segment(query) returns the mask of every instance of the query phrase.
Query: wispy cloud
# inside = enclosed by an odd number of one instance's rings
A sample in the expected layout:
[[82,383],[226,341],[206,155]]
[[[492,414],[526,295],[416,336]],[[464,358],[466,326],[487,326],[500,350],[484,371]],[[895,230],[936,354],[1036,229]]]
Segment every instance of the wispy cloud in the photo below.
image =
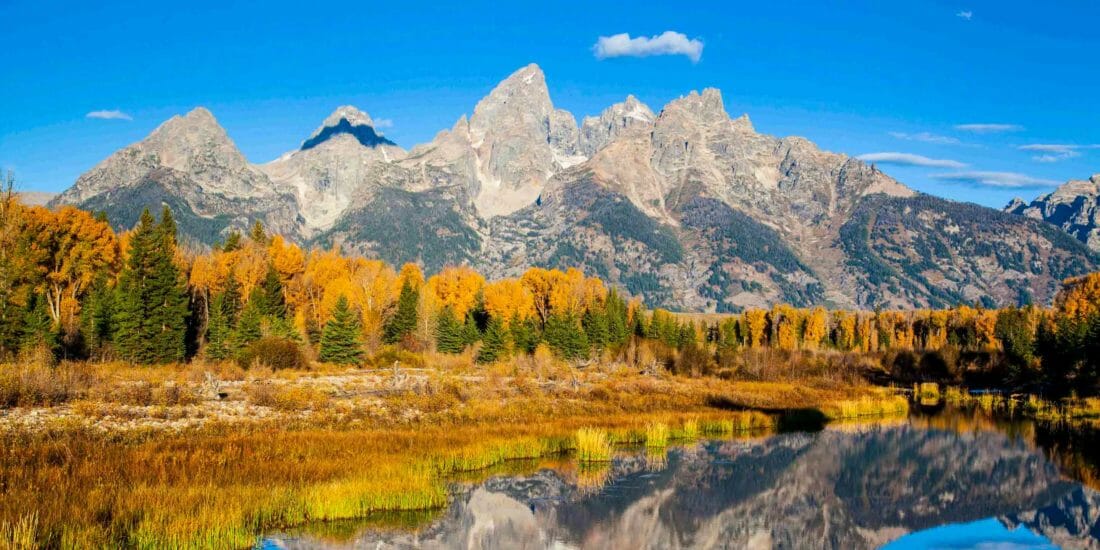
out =
[[1031,158],[1038,162],[1049,163],[1062,161],[1080,156],[1082,150],[1095,149],[1100,149],[1100,144],[1028,144],[1017,147],[1020,150],[1040,153]]
[[956,13],[956,17],[969,21],[973,18],[973,12],[969,10],[963,10]]
[[934,134],[927,132],[910,133],[902,132],[892,132],[887,133],[894,138],[911,141],[916,141],[928,143],[950,145],[959,145],[963,143],[958,139],[953,137]]
[[940,168],[963,168],[967,166],[966,164],[958,161],[947,159],[935,159],[916,154],[896,152],[881,152],[877,153],[871,153],[858,156],[858,159],[867,162],[908,166],[916,166]]
[[659,55],[683,55],[689,58],[693,63],[697,63],[701,58],[704,45],[699,38],[689,39],[685,34],[673,31],[666,31],[659,35],[648,37],[641,36],[633,38],[627,33],[616,34],[609,36],[600,36],[593,48],[595,56],[600,59],[629,56],[634,57],[643,57]]
[[1049,187],[1058,186],[1059,182],[1047,179],[1037,178],[1023,174],[1012,172],[982,171],[961,171],[952,173],[938,174],[933,174],[931,178],[985,187],[1008,188],[1026,188]]
[[1001,123],[970,123],[966,124],[961,124],[954,126],[956,130],[980,134],[985,134],[1020,131],[1024,129],[1022,125]]
[[373,119],[373,127],[381,129],[385,129],[392,128],[394,125],[393,119],[382,118],[378,119]]
[[123,120],[130,121],[134,119],[128,114],[119,110],[95,110],[97,111],[92,111],[86,114],[86,118],[108,120]]

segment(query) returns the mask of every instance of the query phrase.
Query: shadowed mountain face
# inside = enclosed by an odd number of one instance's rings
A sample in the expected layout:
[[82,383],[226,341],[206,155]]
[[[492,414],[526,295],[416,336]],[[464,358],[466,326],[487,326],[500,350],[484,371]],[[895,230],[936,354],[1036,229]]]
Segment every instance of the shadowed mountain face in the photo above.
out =
[[[257,220],[305,246],[334,244],[395,263],[420,262],[430,273],[450,263],[468,263],[493,278],[516,275],[528,267],[579,266],[655,306],[683,310],[728,312],[784,302],[799,306],[824,305],[839,308],[942,307],[962,302],[995,305],[1049,302],[1063,279],[1100,268],[1100,255],[1048,224],[974,205],[922,195],[858,159],[825,151],[801,137],[777,137],[757,132],[747,115],[731,117],[719,90],[692,91],[655,112],[632,96],[582,121],[553,105],[542,70],[532,63],[504,79],[449,129],[407,152],[383,136],[369,115],[351,106],[338,107],[299,148],[263,165],[250,164],[209,112],[201,108],[168,121],[142,141],[120,150],[80,177],[74,186],[51,202],[105,211],[117,227],[130,228],[143,207],[172,207],[187,241],[210,245]],[[1095,208],[1069,216],[1061,206],[1027,210],[1026,215],[1053,220],[1080,237]]]
[[[367,548],[836,548],[852,549],[875,548],[912,532],[943,525],[997,518],[1007,530],[1021,525],[1067,548],[1100,548],[1100,494],[1063,478],[1039,450],[996,431],[952,432],[904,426],[787,434],[754,441],[710,442],[668,452],[667,461],[636,455],[618,457],[606,473],[607,482],[596,491],[578,485],[578,474],[544,470],[528,476],[493,478],[460,494],[443,516],[417,532],[367,530],[340,547]],[[328,547],[307,535],[296,539],[272,537],[272,547],[305,548]]]
[[325,126],[318,134],[302,143],[301,150],[309,150],[326,141],[335,135],[344,134],[354,137],[361,145],[372,148],[381,145],[395,146],[396,144],[388,139],[376,133],[374,127],[367,125],[354,125],[345,118],[341,118],[335,126]]

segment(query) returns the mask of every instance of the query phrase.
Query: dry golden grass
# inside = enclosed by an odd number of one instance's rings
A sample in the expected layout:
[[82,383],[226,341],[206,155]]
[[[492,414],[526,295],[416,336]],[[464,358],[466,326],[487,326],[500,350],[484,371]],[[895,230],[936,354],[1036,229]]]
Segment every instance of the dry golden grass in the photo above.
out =
[[[133,546],[147,548],[249,547],[259,532],[313,521],[357,518],[381,510],[424,510],[446,504],[445,479],[460,472],[480,471],[512,461],[572,453],[585,462],[610,459],[613,443],[645,441],[647,427],[665,426],[668,439],[729,435],[774,426],[776,419],[763,411],[815,407],[823,410],[836,402],[878,399],[882,394],[867,386],[791,381],[743,381],[646,375],[610,363],[581,371],[539,355],[483,368],[464,357],[423,356],[431,367],[409,366],[407,357],[363,370],[320,365],[308,371],[242,370],[234,365],[179,365],[137,368],[121,364],[44,366],[8,379],[19,395],[63,381],[60,397],[15,399],[15,405],[50,406],[30,424],[17,424],[13,419],[30,417],[18,408],[0,420],[0,442],[7,451],[0,456],[0,540],[9,546],[33,539],[34,546],[75,547]],[[606,479],[606,468],[579,468],[577,482],[596,491]],[[160,421],[190,420],[183,428]]]

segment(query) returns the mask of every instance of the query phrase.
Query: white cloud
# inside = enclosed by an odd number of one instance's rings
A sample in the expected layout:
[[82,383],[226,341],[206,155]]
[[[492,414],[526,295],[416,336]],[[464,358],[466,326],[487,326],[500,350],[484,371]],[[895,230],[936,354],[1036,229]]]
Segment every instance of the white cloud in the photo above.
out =
[[958,161],[947,159],[935,159],[915,154],[896,152],[881,152],[879,153],[871,153],[858,156],[857,158],[866,162],[872,162],[886,164],[891,164],[909,166],[916,166],[942,168],[963,168],[967,166],[966,164]]
[[392,119],[382,118],[378,119],[373,119],[373,127],[376,128],[383,129],[392,128],[394,124]]
[[1024,129],[1022,126],[1016,124],[994,123],[970,123],[966,124],[959,124],[954,127],[956,130],[982,134],[1020,131]]
[[988,187],[1013,188],[1053,187],[1060,184],[1056,181],[1032,177],[1024,174],[1009,172],[983,171],[962,171],[958,172],[932,175],[935,179]]
[[969,10],[963,10],[956,13],[956,17],[969,21],[972,19],[973,12]]
[[92,111],[86,114],[86,118],[108,120],[123,120],[130,121],[134,119],[128,114],[119,110],[95,110],[97,111]]
[[1100,144],[1088,144],[1084,145],[1076,144],[1030,144],[1017,147],[1019,150],[1036,152],[1041,154],[1033,156],[1032,159],[1038,162],[1047,163],[1057,162],[1077,157],[1081,155],[1080,151],[1090,149],[1100,149]]
[[596,57],[600,59],[628,56],[635,57],[642,57],[658,55],[685,55],[695,64],[700,60],[704,45],[702,41],[697,38],[689,39],[685,34],[673,31],[665,31],[664,33],[651,37],[640,36],[632,39],[628,33],[623,33],[610,36],[600,36],[593,48]]
[[953,137],[934,134],[927,132],[921,132],[913,134],[902,132],[888,132],[889,135],[898,139],[948,145],[960,145],[962,141]]

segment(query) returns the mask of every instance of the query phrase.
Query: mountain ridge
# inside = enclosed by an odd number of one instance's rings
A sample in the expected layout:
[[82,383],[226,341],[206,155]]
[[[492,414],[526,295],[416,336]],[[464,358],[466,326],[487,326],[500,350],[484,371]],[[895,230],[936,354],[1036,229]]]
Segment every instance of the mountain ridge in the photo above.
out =
[[[432,272],[452,263],[468,263],[495,277],[515,275],[528,266],[582,267],[657,305],[679,309],[730,311],[782,302],[852,308],[944,306],[963,301],[992,304],[1050,301],[1060,280],[1097,267],[1097,257],[1073,239],[1063,239],[1030,220],[921,195],[858,158],[822,151],[806,138],[758,134],[747,115],[730,118],[720,91],[709,87],[674,99],[656,113],[632,96],[580,121],[552,103],[542,69],[532,63],[512,73],[448,130],[406,152],[376,130],[369,115],[351,106],[338,107],[299,148],[263,165],[249,164],[210,112],[201,108],[166,121],[144,140],[112,154],[52,202],[106,210],[119,227],[133,224],[135,204],[162,202],[179,211],[182,232],[209,246],[230,230],[257,220],[301,243],[334,246],[393,262],[418,261]],[[918,258],[905,250],[916,246],[924,253]]]

